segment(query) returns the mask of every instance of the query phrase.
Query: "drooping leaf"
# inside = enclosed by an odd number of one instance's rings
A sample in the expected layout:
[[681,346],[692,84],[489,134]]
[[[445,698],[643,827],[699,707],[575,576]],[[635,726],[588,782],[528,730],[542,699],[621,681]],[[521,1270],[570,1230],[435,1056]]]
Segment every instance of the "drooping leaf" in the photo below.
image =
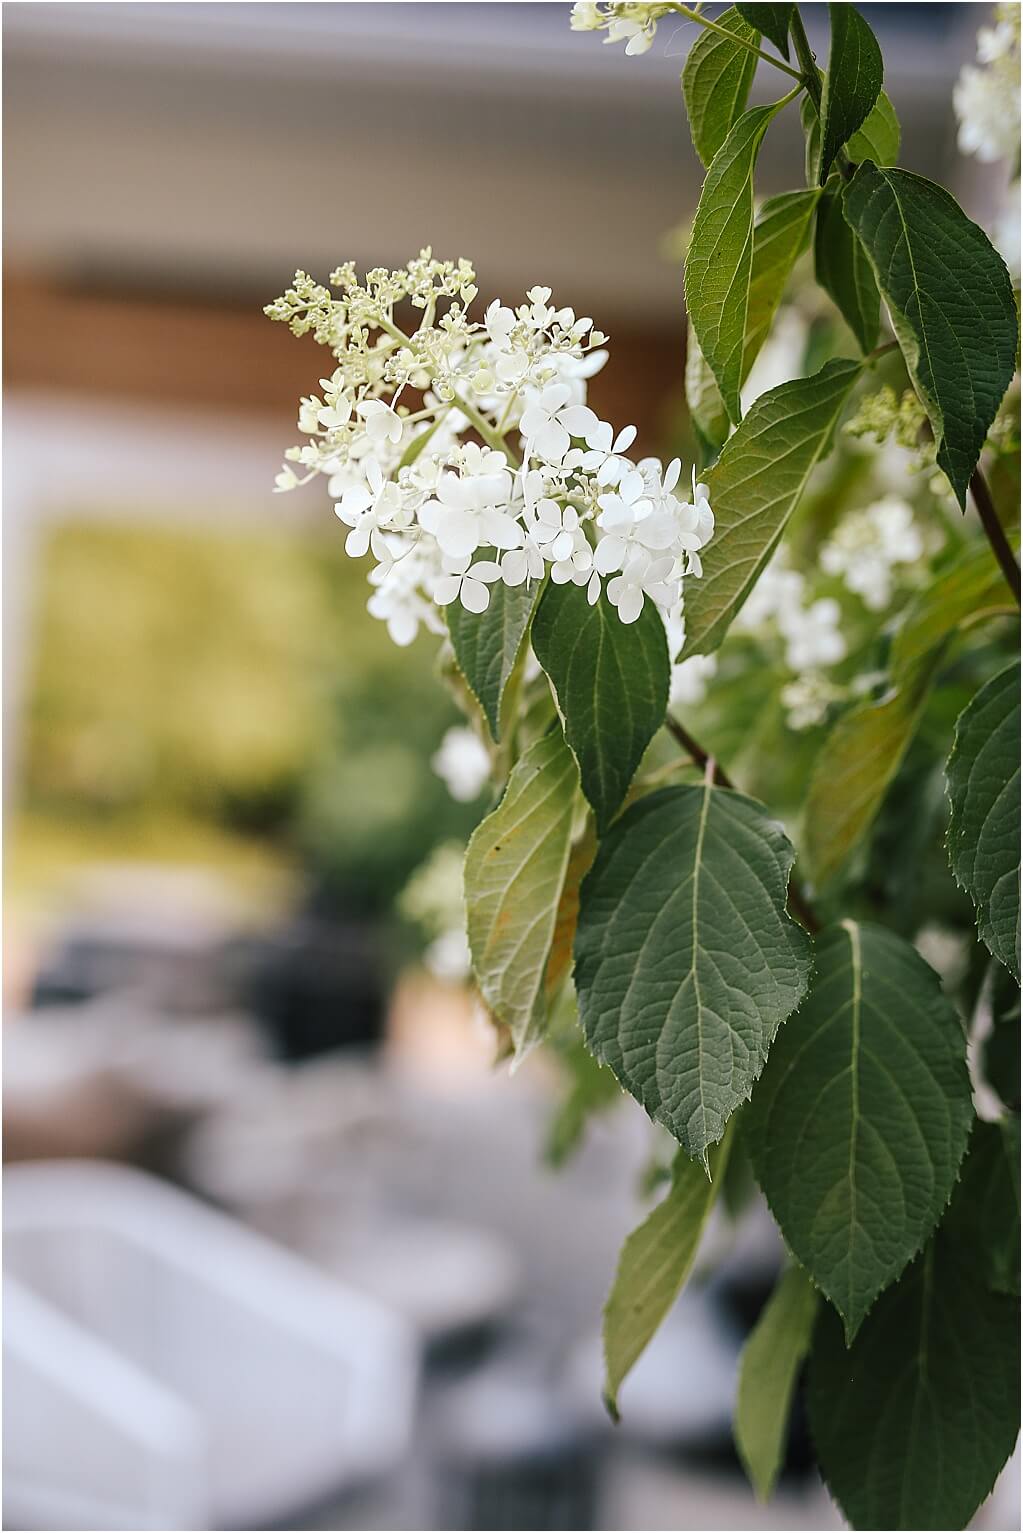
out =
[[828,69],[824,79],[820,113],[822,146],[818,176],[823,186],[839,149],[865,124],[878,99],[883,81],[883,63],[880,49],[871,29],[853,5],[844,0],[842,4],[829,4],[831,39]]
[[783,102],[749,109],[735,124],[715,156],[704,183],[694,223],[685,270],[686,306],[702,351],[714,375],[730,419],[737,423],[741,414],[739,401],[752,265],[754,209],[753,172],[766,129]]
[[[819,188],[781,195],[763,203],[755,228],[746,334],[743,353],[742,380],[744,383],[767,336],[797,257],[807,248],[814,209],[820,196]],[[729,435],[730,424],[714,376],[701,351],[690,322],[688,331],[685,385],[690,414],[710,456],[715,455]]]
[[687,345],[684,383],[686,400],[694,427],[704,452],[704,462],[714,458],[728,437],[730,422],[713,374],[701,350],[690,320],[687,324]]
[[986,684],[959,717],[947,771],[951,812],[948,840],[950,862],[957,882],[966,890],[975,906],[979,935],[990,951],[1020,981],[1020,663],[1015,663]]
[[889,663],[892,675],[898,677],[931,651],[963,623],[1017,610],[1011,591],[986,541],[980,541],[964,552],[913,599],[893,640]]
[[693,42],[682,71],[681,83],[695,149],[705,167],[709,166],[736,121],[744,112],[757,61],[755,54],[742,43],[758,44],[759,33],[745,22],[736,9],[730,8],[717,17],[717,24],[740,41],[733,41],[714,30],[703,30]]
[[708,477],[715,520],[714,536],[703,553],[703,578],[686,583],[686,656],[714,651],[773,553],[815,466],[829,451],[834,430],[862,367],[859,362],[842,359],[830,362],[813,377],[795,380],[761,395],[727,443]]
[[792,1266],[783,1273],[748,1339],[740,1357],[737,1398],[733,1423],[736,1443],[743,1464],[759,1500],[768,1501],[784,1458],[792,1398],[801,1364],[809,1350],[819,1296],[800,1267]]
[[680,1152],[675,1159],[669,1191],[640,1226],[627,1237],[621,1251],[613,1285],[604,1309],[605,1402],[614,1420],[618,1418],[617,1397],[621,1384],[652,1338],[679,1295],[692,1268],[705,1224],[718,1194],[728,1160],[728,1138],[712,1152],[710,1174]]
[[490,589],[490,602],[483,614],[469,612],[456,601],[446,609],[448,628],[457,663],[473,694],[482,707],[494,741],[500,738],[502,698],[522,647],[539,591],[539,584],[530,582],[515,588],[498,581]]
[[996,1122],[976,1122],[961,1177],[941,1232],[964,1244],[975,1255],[988,1287],[998,1292],[1020,1295],[1020,1160],[1021,1146],[1019,1117],[1011,1116]]
[[873,821],[915,733],[940,657],[940,650],[931,651],[902,674],[897,685],[878,701],[867,701],[853,707],[831,730],[814,763],[805,809],[805,851],[815,883],[824,884],[836,874]]
[[591,607],[583,587],[549,584],[538,606],[531,633],[534,653],[551,680],[569,746],[578,761],[583,792],[595,811],[598,833],[603,832],[619,809],[650,740],[663,723],[668,701],[670,670],[664,626],[652,603],[646,603],[636,623],[623,624],[605,594]]
[[951,194],[924,178],[899,169],[881,169],[867,161],[860,165],[844,194],[844,213],[865,247],[917,393],[926,408],[938,448],[937,459],[964,510],[967,488],[989,429],[1014,373],[1017,331],[1016,311],[1007,267],[981,229],[969,220]]
[[790,4],[773,4],[758,0],[758,3],[740,4],[735,7],[749,25],[758,29],[778,50],[787,60],[789,56],[788,45],[788,31],[794,6]]
[[654,1119],[667,1127],[690,1156],[703,1159],[759,1076],[774,1035],[805,992],[809,965],[808,938],[786,912],[786,886],[794,855],[789,840],[758,804],[736,793],[704,785],[668,788],[637,801],[622,815],[604,841],[583,886],[575,953],[580,1016],[588,1045]]
[[748,1135],[756,1174],[790,1249],[842,1316],[851,1338],[876,1299],[923,1246],[948,1204],[969,1136],[973,1114],[962,1027],[935,974],[904,939],[882,928],[845,920],[816,939],[814,976],[807,999],[777,1039],[749,1110]]
[[843,216],[841,193],[829,192],[823,196],[818,209],[814,248],[816,280],[833,300],[852,331],[862,352],[867,353],[877,344],[880,319],[880,297],[872,268],[858,236]]
[[754,229],[754,245],[742,377],[744,382],[766,338],[796,260],[808,248],[811,225],[820,194],[817,188],[779,194],[766,200],[761,207]]
[[[880,166],[889,166],[897,163],[901,141],[901,130],[893,104],[882,89],[874,107],[861,127],[850,139],[845,147],[850,158],[855,164],[868,159]],[[820,119],[810,96],[804,95],[800,104],[801,121],[806,142],[805,164],[807,185],[813,187],[818,186],[820,157]]]
[[808,1380],[808,1406],[811,1430],[824,1479],[853,1527],[880,1529],[956,1529],[965,1527],[991,1489],[1014,1444],[1019,1427],[1019,1302],[985,1289],[969,1253],[939,1233],[896,1286],[883,1296],[847,1351],[837,1317],[823,1306],[813,1339]]
[[597,840],[592,816],[587,815],[585,827],[572,846],[558,904],[545,977],[545,986],[549,997],[553,996],[569,971],[578,919],[581,882],[591,866],[597,851]]
[[500,804],[476,829],[467,847],[464,880],[468,934],[474,972],[482,995],[498,1021],[509,1028],[518,1057],[540,1036],[544,1015],[544,978],[569,858],[577,774],[574,760],[557,731],[538,742],[516,763]]

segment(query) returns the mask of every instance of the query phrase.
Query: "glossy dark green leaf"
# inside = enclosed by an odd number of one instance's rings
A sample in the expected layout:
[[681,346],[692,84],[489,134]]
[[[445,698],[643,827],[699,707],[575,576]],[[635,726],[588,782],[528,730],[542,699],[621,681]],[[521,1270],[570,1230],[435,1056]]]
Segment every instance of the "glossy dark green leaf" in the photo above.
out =
[[754,1094],[746,1125],[755,1171],[790,1250],[843,1317],[849,1337],[855,1333],[874,1301],[919,1251],[940,1219],[954,1188],[973,1119],[964,1034],[956,1010],[944,996],[938,978],[904,939],[885,929],[846,920],[824,932],[816,941],[814,974],[806,1000],[781,1031]]
[[682,71],[681,83],[695,149],[705,167],[709,166],[734,124],[744,112],[757,62],[756,56],[744,43],[758,45],[759,33],[746,23],[735,8],[730,8],[717,17],[717,24],[739,41],[734,41],[710,29],[701,31],[692,44]]
[[471,613],[456,602],[446,609],[448,628],[457,663],[470,689],[482,707],[495,742],[500,738],[502,699],[522,648],[539,591],[539,584],[532,582],[514,588],[497,581],[490,589],[490,603],[483,613]]
[[650,740],[664,722],[668,699],[670,670],[664,626],[655,607],[647,601],[636,623],[624,624],[604,594],[591,606],[582,587],[549,583],[538,606],[532,629],[532,647],[554,690],[567,741],[578,762],[583,791],[594,810],[598,831],[603,832],[619,809]]
[[822,146],[818,176],[821,185],[825,182],[838,152],[866,121],[878,100],[883,81],[883,64],[880,49],[871,29],[853,5],[844,0],[837,4],[829,4],[831,39],[828,69],[824,79],[820,113]]
[[959,717],[947,769],[951,814],[948,838],[949,857],[956,880],[969,895],[975,907],[979,934],[991,953],[1020,981],[1020,666],[1018,662],[990,680]]
[[749,25],[759,30],[778,50],[787,60],[789,56],[788,41],[788,32],[794,4],[784,4],[764,3],[739,4],[735,7]]
[[703,578],[686,583],[686,656],[715,650],[774,551],[813,470],[830,449],[835,428],[862,367],[860,363],[843,359],[830,362],[816,375],[787,383],[762,395],[727,442],[718,461],[707,475],[715,517],[715,535],[703,553]]
[[937,446],[937,460],[965,510],[967,488],[994,417],[1014,373],[1017,338],[1017,317],[1010,279],[1004,262],[982,230],[968,219],[950,193],[922,177],[897,169],[881,169],[869,162],[860,165],[844,194],[844,213],[866,249],[916,390],[927,411]]
[[753,174],[764,134],[783,102],[750,109],[736,122],[714,158],[703,187],[695,219],[685,268],[685,292],[687,309],[704,357],[713,373],[730,420],[740,420],[740,390],[752,268],[754,211]]
[[[868,159],[880,166],[889,166],[897,163],[901,141],[901,128],[893,105],[886,92],[882,90],[873,109],[862,126],[850,139],[846,147],[850,160],[856,164]],[[817,186],[819,181],[820,147],[820,119],[812,100],[805,94],[800,103],[800,115],[806,142],[805,171],[808,186]]]
[[939,1233],[896,1286],[883,1296],[847,1351],[837,1316],[823,1306],[814,1335],[808,1378],[808,1417],[822,1473],[847,1520],[857,1529],[963,1529],[991,1489],[1017,1438],[1020,1400],[1019,1301],[986,1289],[971,1253]]
[[576,983],[583,1030],[589,1047],[655,1120],[667,1126],[690,1156],[704,1158],[708,1147],[721,1138],[731,1113],[748,1097],[778,1029],[805,992],[809,966],[809,939],[786,912],[787,881],[795,853],[781,829],[754,800],[705,785],[669,788],[638,800],[612,826],[583,885],[576,943]]
[[822,198],[818,208],[814,246],[816,281],[831,297],[852,331],[862,352],[867,353],[877,344],[880,319],[880,296],[869,260],[858,237],[843,215],[841,193],[828,191]]
[[995,1291],[1019,1295],[1021,1227],[1020,1212],[1020,1119],[1014,1115],[997,1122],[976,1122],[959,1185],[942,1226],[943,1233],[963,1243],[983,1270],[986,1284]]

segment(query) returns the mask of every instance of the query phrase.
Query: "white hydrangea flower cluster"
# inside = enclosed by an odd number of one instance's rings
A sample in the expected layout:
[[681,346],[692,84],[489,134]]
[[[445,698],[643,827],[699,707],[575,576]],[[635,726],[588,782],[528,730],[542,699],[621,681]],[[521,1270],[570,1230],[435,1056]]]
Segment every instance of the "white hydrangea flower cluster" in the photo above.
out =
[[732,626],[738,631],[769,639],[776,634],[782,639],[785,666],[797,675],[782,689],[781,696],[789,727],[797,731],[820,723],[830,702],[842,693],[820,673],[844,659],[847,653],[846,641],[840,630],[841,611],[838,603],[831,597],[806,600],[806,576],[789,566],[786,551],[781,548],[765,569]]
[[925,553],[924,539],[914,520],[912,507],[897,496],[886,496],[860,511],[845,516],[820,552],[820,565],[826,573],[840,577],[848,589],[858,595],[870,611],[881,611],[890,604],[896,578],[896,566],[914,565]]
[[611,3],[597,4],[590,0],[576,0],[571,13],[571,25],[574,30],[585,31],[606,30],[605,44],[624,43],[626,55],[634,56],[647,52],[652,45],[658,20],[677,9],[674,4],[633,3],[629,0],[611,0]]
[[1015,3],[996,6],[996,26],[980,28],[977,38],[977,64],[963,66],[953,94],[954,109],[959,120],[958,144],[961,151],[989,164],[1002,160],[1018,162],[1020,149],[1020,5]]
[[465,847],[456,842],[447,842],[437,846],[412,876],[399,899],[399,907],[404,917],[419,926],[427,942],[423,955],[424,965],[434,977],[449,983],[462,983],[470,977],[471,964],[463,897],[463,867]]
[[431,760],[432,769],[444,782],[452,798],[459,802],[471,802],[479,796],[489,779],[492,765],[489,752],[475,731],[467,726],[453,726],[446,731],[440,745]]
[[[351,263],[335,270],[326,289],[299,271],[292,287],[265,311],[300,335],[310,333],[331,351],[337,366],[320,383],[322,394],[302,398],[297,425],[309,440],[289,450],[275,487],[285,492],[324,474],[352,557],[372,556],[370,612],[385,621],[396,643],[409,644],[421,626],[443,633],[440,609],[456,601],[473,614],[486,610],[495,583],[515,587],[544,578],[585,587],[591,604],[605,591],[623,623],[636,622],[648,599],[667,617],[680,606],[682,578],[702,574],[699,553],[714,532],[707,488],[692,479],[692,499],[678,493],[682,463],[626,457],[637,432],[631,425],[617,432],[586,404],[587,380],[606,362],[605,337],[570,308],[554,308],[549,288],[533,287],[517,310],[492,301],[480,320],[468,315],[478,290],[470,263],[436,261],[427,249],[402,271],[372,270],[360,284]],[[422,315],[417,328],[402,328],[396,316],[405,304]]]

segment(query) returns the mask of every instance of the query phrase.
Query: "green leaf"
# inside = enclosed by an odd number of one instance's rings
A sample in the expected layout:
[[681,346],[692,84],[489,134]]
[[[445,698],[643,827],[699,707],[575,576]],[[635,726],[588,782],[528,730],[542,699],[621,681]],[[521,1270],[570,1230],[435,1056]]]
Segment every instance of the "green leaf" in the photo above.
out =
[[775,549],[815,466],[830,448],[834,430],[862,367],[859,362],[842,359],[830,362],[811,378],[793,380],[760,396],[726,444],[716,465],[707,475],[715,518],[715,534],[703,554],[703,578],[686,582],[686,656],[715,650]]
[[877,102],[883,81],[883,66],[881,53],[873,32],[853,5],[844,1],[838,4],[829,4],[831,39],[828,70],[824,79],[820,114],[822,146],[819,170],[819,182],[824,185],[837,153],[866,121]]
[[763,203],[754,230],[754,245],[742,374],[744,382],[766,338],[796,260],[808,247],[812,218],[821,194],[818,188],[779,194]]
[[[860,129],[850,139],[846,147],[851,160],[857,163],[868,159],[880,166],[893,165],[897,162],[901,140],[901,130],[895,110],[887,94],[882,90],[873,109]],[[801,120],[806,142],[805,168],[808,186],[817,186],[819,178],[820,120],[810,96],[804,95],[800,103]]]
[[703,187],[693,227],[685,271],[686,304],[700,347],[715,377],[731,421],[738,422],[741,414],[739,398],[752,266],[754,210],[753,171],[766,128],[784,102],[750,109],[737,121],[714,158]]
[[[732,41],[707,28],[693,41],[682,72],[681,83],[695,149],[705,167],[709,166],[735,122],[744,111],[757,62],[755,54],[740,41]],[[717,17],[717,24],[740,40],[756,45],[760,34],[745,22],[733,7]]]
[[481,993],[499,1022],[509,1027],[518,1058],[539,1038],[544,1017],[544,979],[569,858],[576,784],[576,766],[558,731],[539,741],[516,763],[499,806],[476,828],[467,848],[464,877],[468,935],[474,971]]
[[713,374],[701,350],[690,320],[687,324],[687,342],[685,372],[685,395],[693,425],[704,451],[705,459],[713,459],[729,435],[730,422]]
[[764,3],[738,4],[736,8],[742,17],[753,27],[759,30],[778,50],[788,60],[788,31],[794,6],[790,4],[780,4]]
[[959,717],[947,769],[951,814],[948,837],[949,858],[956,881],[969,895],[976,909],[979,936],[991,952],[1020,981],[1020,665],[1018,661],[987,683]]
[[900,675],[897,685],[879,701],[867,701],[852,708],[834,725],[814,763],[805,809],[805,854],[815,882],[822,886],[836,874],[873,821],[915,733],[940,657],[940,651],[933,651]]
[[1006,969],[992,959],[986,988],[991,1017],[991,1030],[982,1043],[982,1067],[984,1079],[1009,1109],[1019,1114],[1021,1098],[1021,1022],[1020,989]]
[[1017,317],[1010,279],[1004,263],[982,230],[969,220],[950,193],[922,177],[897,169],[881,169],[868,162],[861,164],[844,193],[845,215],[865,246],[917,393],[928,413],[938,449],[937,460],[965,510],[966,492],[986,437],[1015,369]]
[[790,1408],[799,1369],[809,1349],[819,1298],[802,1269],[793,1265],[782,1275],[745,1345],[740,1358],[734,1430],[739,1455],[760,1501],[769,1499],[783,1461],[787,1439]]
[[705,1160],[708,1146],[721,1138],[730,1115],[749,1095],[779,1026],[798,1004],[806,988],[809,958],[807,934],[786,914],[786,886],[795,853],[780,828],[752,799],[706,785],[667,788],[635,802],[611,828],[583,885],[575,952],[581,1022],[589,1047],[656,1121],[666,1125],[689,1155]]
[[860,128],[848,141],[846,147],[850,158],[857,163],[869,159],[877,166],[889,166],[897,163],[901,142],[901,129],[895,109],[886,92],[882,89],[873,108]]
[[446,609],[448,628],[457,663],[473,694],[482,707],[495,743],[500,737],[502,699],[520,653],[539,591],[539,584],[530,582],[515,588],[498,581],[490,589],[490,602],[483,614],[469,612],[456,602]]
[[[820,194],[818,188],[781,195],[763,203],[755,228],[746,334],[743,353],[742,382],[746,379],[768,334],[796,259],[808,246],[811,222]],[[714,376],[701,351],[690,322],[688,330],[685,382],[687,402],[695,425],[711,456],[717,453],[729,434],[730,424]]]
[[987,542],[982,539],[964,552],[913,599],[893,640],[889,663],[892,674],[898,677],[939,645],[962,624],[1017,610],[1013,596]]
[[858,1529],[953,1529],[965,1527],[992,1487],[1015,1442],[1019,1421],[1019,1312],[1017,1300],[985,1290],[970,1254],[940,1234],[879,1304],[847,1351],[836,1316],[823,1308],[815,1332],[809,1369],[808,1404],[811,1430],[823,1476],[847,1519]]
[[814,976],[807,999],[779,1036],[751,1104],[748,1134],[756,1174],[790,1250],[844,1318],[847,1335],[852,1338],[875,1300],[922,1247],[948,1204],[969,1136],[973,1114],[962,1027],[935,974],[904,939],[881,928],[845,920],[816,939]]
[[852,331],[862,352],[867,353],[877,344],[880,319],[880,296],[869,260],[858,237],[843,215],[841,194],[829,192],[822,198],[818,211],[814,247],[816,280],[833,300]]
[[1021,1230],[1020,1207],[1020,1118],[1008,1117],[996,1122],[978,1122],[975,1126],[959,1184],[941,1231],[966,1246],[982,1268],[987,1286],[998,1292],[1020,1295],[1020,1250]]
[[620,807],[649,742],[664,722],[668,699],[670,670],[664,626],[652,603],[646,603],[635,624],[623,624],[604,594],[592,607],[582,587],[549,583],[539,604],[531,631],[534,653],[550,679],[564,725],[566,739],[578,763],[583,792],[594,809],[598,832],[602,834]]
[[712,1153],[709,1177],[701,1167],[681,1154],[675,1156],[669,1193],[634,1232],[628,1236],[622,1248],[611,1292],[604,1308],[605,1402],[613,1419],[618,1420],[617,1397],[621,1384],[648,1344],[679,1295],[692,1268],[705,1224],[718,1194],[727,1163],[728,1139]]

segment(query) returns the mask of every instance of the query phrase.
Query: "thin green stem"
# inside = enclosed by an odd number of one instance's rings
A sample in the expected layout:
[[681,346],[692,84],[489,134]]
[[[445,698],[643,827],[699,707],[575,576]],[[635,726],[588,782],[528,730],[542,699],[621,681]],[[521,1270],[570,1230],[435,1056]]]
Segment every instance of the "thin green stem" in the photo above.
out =
[[[464,414],[485,443],[494,450],[504,453],[514,469],[520,465],[509,450],[503,437],[471,403],[455,392],[449,402]],[[383,330],[398,342],[407,345],[411,345],[411,338],[390,320],[381,318],[380,325]]]
[[675,4],[672,9],[677,13],[705,28],[726,37],[729,41],[742,47],[759,58],[802,83],[802,75],[788,65],[731,31],[699,13],[697,9],[681,4]]
[[1021,600],[1021,575],[1020,568],[998,516],[991,493],[979,465],[971,478],[969,488],[988,542],[1018,605]]

